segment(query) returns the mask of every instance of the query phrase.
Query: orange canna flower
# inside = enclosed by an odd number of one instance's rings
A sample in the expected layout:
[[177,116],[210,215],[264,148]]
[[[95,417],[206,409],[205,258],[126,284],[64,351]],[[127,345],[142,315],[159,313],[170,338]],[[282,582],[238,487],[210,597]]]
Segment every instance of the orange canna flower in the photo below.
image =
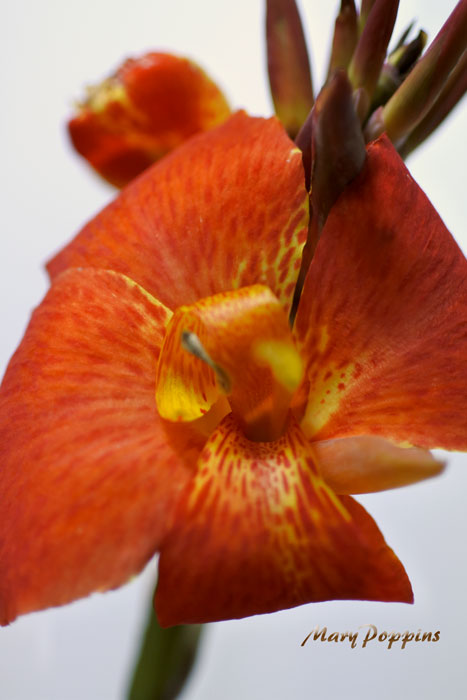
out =
[[230,109],[222,92],[200,67],[190,60],[165,53],[151,52],[139,58],[126,60],[113,75],[96,87],[89,88],[87,98],[79,106],[77,115],[69,121],[68,129],[74,147],[102,177],[117,187],[122,187],[133,179],[149,166],[195,133],[213,128],[227,119],[230,114]]
[[425,448],[467,449],[467,434],[463,410],[467,388],[467,264],[455,242],[385,136],[368,145],[365,167],[332,207],[307,274],[293,329],[287,323],[309,221],[301,154],[275,119],[254,119],[240,112],[216,129],[191,139],[132,183],[48,264],[53,286],[37,310],[5,376],[0,394],[1,520],[0,529],[0,620],[4,625],[23,613],[69,602],[93,591],[118,587],[139,571],[156,551],[161,553],[155,605],[162,626],[218,620],[276,611],[313,601],[342,598],[412,602],[412,591],[406,572],[369,515],[350,495],[406,484],[438,473],[443,468]]

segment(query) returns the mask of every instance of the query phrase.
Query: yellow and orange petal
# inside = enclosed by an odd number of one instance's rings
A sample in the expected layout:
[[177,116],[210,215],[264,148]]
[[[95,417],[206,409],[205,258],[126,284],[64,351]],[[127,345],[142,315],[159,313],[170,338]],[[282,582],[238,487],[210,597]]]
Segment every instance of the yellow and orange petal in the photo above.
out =
[[362,172],[344,192],[331,210],[306,280],[296,320],[295,333],[298,346],[306,358],[306,378],[301,391],[301,399],[305,405],[302,427],[307,435],[315,440],[365,434],[386,437],[398,443],[430,448],[467,449],[467,426],[464,413],[467,389],[467,261],[427,198],[411,177],[388,139],[383,137],[369,146],[367,162]]
[[310,448],[299,427],[292,422],[287,432],[280,440],[268,443],[249,442],[244,436],[233,416],[227,416],[208,441],[199,459],[197,474],[187,487],[177,506],[173,528],[162,544],[158,585],[155,598],[156,611],[162,626],[237,618],[284,609],[310,602],[332,599],[358,599],[412,602],[412,591],[405,571],[368,514],[351,497],[336,497],[318,474]]
[[[168,437],[154,403],[155,370],[165,328],[171,313],[130,280],[114,272],[90,270],[70,270],[57,279],[41,305],[35,311],[23,341],[11,361],[0,390],[0,500],[3,510],[0,525],[0,624],[11,622],[18,614],[66,603],[94,591],[112,588],[122,584],[143,567],[170,526],[174,501],[193,474],[174,447],[176,425]],[[203,441],[194,433],[184,436],[184,451],[202,450]]]
[[238,113],[216,129],[194,137],[150,169],[122,192],[119,197],[88,224],[47,266],[52,277],[69,267],[98,267],[115,270],[130,277],[171,309],[219,293],[254,284],[266,284],[286,308],[290,305],[308,224],[308,197],[305,187],[301,156],[276,119],[265,120]]
[[177,309],[168,327],[158,366],[156,400],[160,415],[172,421],[191,421],[205,414],[222,395],[227,398],[233,413],[239,420],[245,435],[256,440],[273,440],[281,435],[285,425],[291,398],[302,378],[302,362],[294,346],[287,316],[279,301],[266,286],[256,285],[204,299],[194,305]]
[[112,76],[96,87],[89,89],[87,99],[80,105],[77,115],[71,119],[68,125],[70,137],[75,148],[101,176],[118,187],[124,186],[149,166],[196,133],[213,128],[227,119],[231,112],[222,92],[200,67],[190,60],[169,54],[152,52],[137,59],[128,59]]

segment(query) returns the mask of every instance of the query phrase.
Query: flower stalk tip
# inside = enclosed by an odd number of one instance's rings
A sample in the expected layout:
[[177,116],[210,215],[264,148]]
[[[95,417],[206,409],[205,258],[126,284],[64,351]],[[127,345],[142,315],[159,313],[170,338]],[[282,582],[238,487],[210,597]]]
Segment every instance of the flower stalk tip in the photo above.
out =
[[352,58],[358,39],[358,19],[357,12],[354,0],[342,0],[339,12],[335,22],[334,33],[328,71],[328,78],[337,68],[347,68]]
[[284,126],[291,138],[295,138],[301,126],[305,120],[314,102],[310,63],[302,24],[295,0],[266,0],[266,37],[268,73],[271,92],[276,114]]
[[420,57],[425,47],[427,40],[427,34],[421,29],[417,36],[413,40],[406,44],[402,43],[390,54],[381,71],[372,101],[370,111],[373,112],[380,106],[385,104],[399,87],[412,69],[416,62]]
[[315,105],[297,138],[297,144],[302,150],[307,184],[311,190],[310,198],[311,212],[307,241],[303,254],[300,271],[297,282],[291,316],[291,324],[294,319],[304,281],[321,233],[331,207],[348,184],[360,173],[366,158],[365,144],[360,123],[354,104],[352,89],[345,71],[341,69],[336,71],[318,96]]
[[410,133],[400,146],[398,150],[404,159],[433,133],[433,132],[444,120],[465,95],[467,91],[467,49],[457,64],[450,74],[448,79],[433,105],[423,118]]
[[337,198],[348,184],[362,169],[366,155],[364,141],[359,121],[354,106],[351,87],[344,70],[338,70],[319,94],[313,114],[312,129],[313,168],[312,175],[312,192],[313,216],[319,229],[322,229],[331,208]]
[[[406,29],[390,54],[386,55],[398,10],[399,0],[370,0],[362,2],[359,14],[353,0],[342,0],[336,20],[328,69],[328,80],[337,68],[345,69],[353,89],[353,102],[367,143],[386,132],[401,154],[405,156],[417,147],[443,120],[465,93],[465,64],[462,57],[467,45],[467,0],[461,0],[427,52],[422,56],[427,40],[427,34],[422,30],[410,41],[409,36],[413,28],[413,21]],[[302,151],[307,189],[311,186],[312,154],[310,149],[312,120],[304,119],[296,136],[296,143]],[[287,86],[298,95],[297,87],[288,79]],[[296,129],[289,129],[289,134],[294,135]],[[286,59],[280,58],[284,66]]]
[[362,113],[362,122],[367,115],[367,110],[375,90],[395,23],[399,4],[399,0],[376,0],[370,11],[359,39],[348,70],[349,78],[354,89],[361,89],[365,93],[367,100],[365,104],[366,109]]
[[467,0],[460,1],[426,52],[383,108],[381,117],[383,121],[377,126],[376,120],[370,120],[368,127],[368,135],[374,137],[382,127],[396,146],[400,146],[414,128],[425,116],[434,104],[454,68],[467,48]]
[[359,18],[359,33],[361,34],[366,24],[369,15],[376,0],[361,0],[361,4]]

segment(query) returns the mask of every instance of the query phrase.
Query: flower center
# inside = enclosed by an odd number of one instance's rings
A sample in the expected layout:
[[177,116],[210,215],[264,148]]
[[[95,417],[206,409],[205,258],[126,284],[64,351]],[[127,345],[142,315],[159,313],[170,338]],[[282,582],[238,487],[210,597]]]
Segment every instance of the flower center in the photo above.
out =
[[257,285],[206,298],[191,306],[181,307],[176,310],[168,326],[158,365],[156,389],[156,402],[161,417],[173,421],[193,421],[207,413],[223,396],[227,398],[231,411],[239,421],[247,439],[263,442],[276,440],[284,430],[291,399],[302,378],[303,372],[302,361],[295,347],[285,311],[268,287]]

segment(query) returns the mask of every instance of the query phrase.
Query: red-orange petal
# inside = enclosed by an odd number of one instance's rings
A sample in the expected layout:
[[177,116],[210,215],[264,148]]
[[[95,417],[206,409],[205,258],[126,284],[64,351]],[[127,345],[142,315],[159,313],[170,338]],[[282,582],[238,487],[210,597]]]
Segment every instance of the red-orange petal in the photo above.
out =
[[361,174],[344,192],[331,210],[305,284],[295,328],[298,345],[306,357],[307,370],[302,395],[308,402],[302,426],[307,435],[316,439],[371,434],[422,447],[442,447],[450,449],[467,449],[467,423],[465,419],[467,388],[467,261],[427,198],[411,177],[388,139],[383,137],[369,146],[367,162]]
[[[157,415],[154,398],[156,364],[169,311],[129,280],[113,272],[90,270],[70,270],[57,279],[41,305],[35,311],[25,337],[9,365],[0,392],[0,623],[6,624],[22,613],[65,603],[94,591],[117,587],[142,568],[154,552],[169,525],[175,498],[192,474],[168,442],[182,444],[173,433],[167,438],[163,422]],[[190,452],[197,437],[194,433],[183,437],[183,450]]]
[[218,128],[190,140],[150,169],[123,191],[117,199],[86,226],[70,244],[49,263],[48,270],[53,277],[67,267],[98,267],[115,270],[128,275],[171,309],[218,293],[258,283],[267,285],[286,307],[290,304],[308,223],[308,204],[300,152],[288,138],[277,120],[251,118],[240,112]]
[[404,569],[365,510],[349,497],[337,497],[325,484],[316,470],[309,445],[297,425],[292,423],[282,439],[269,443],[256,443],[247,441],[232,416],[227,416],[210,438],[199,459],[197,474],[178,503],[173,529],[162,544],[158,586],[155,599],[157,613],[162,626],[229,619],[276,611],[314,601],[333,599],[359,599],[412,602],[412,591]]
[[213,128],[227,119],[231,112],[223,94],[202,69],[188,59],[164,53],[151,52],[137,59],[129,59],[109,78],[97,87],[89,89],[87,98],[80,106],[77,114],[68,124],[71,139],[75,148],[99,174],[116,186],[121,187],[139,175],[143,170],[179,145],[193,134]]

